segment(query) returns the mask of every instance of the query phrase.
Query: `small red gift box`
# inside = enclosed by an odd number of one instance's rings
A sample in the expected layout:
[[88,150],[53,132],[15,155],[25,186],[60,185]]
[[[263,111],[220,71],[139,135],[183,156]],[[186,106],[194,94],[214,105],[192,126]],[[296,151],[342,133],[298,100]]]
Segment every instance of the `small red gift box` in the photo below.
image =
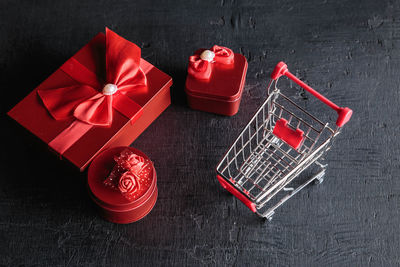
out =
[[[101,216],[107,220],[116,223],[125,224],[134,222],[139,220],[146,216],[152,209],[156,202],[158,193],[156,172],[152,162],[144,153],[131,147],[114,147],[103,152],[94,159],[88,170],[88,186],[89,194],[96,205]],[[136,157],[141,161],[139,165],[134,163],[128,167],[123,165],[133,161],[128,157]],[[139,167],[139,170],[134,167]]]
[[119,36],[107,28],[106,34],[100,33],[13,108],[7,114],[47,144],[52,149],[83,171],[94,158],[102,151],[108,148],[119,146],[128,146],[171,104],[170,87],[172,83],[172,78],[141,58],[140,48]]
[[230,48],[215,46],[209,50],[201,49],[196,51],[194,55],[189,58],[188,74],[185,89],[189,105],[193,109],[230,116],[235,115],[238,111],[245,81],[248,64],[246,58],[242,54],[234,53]]

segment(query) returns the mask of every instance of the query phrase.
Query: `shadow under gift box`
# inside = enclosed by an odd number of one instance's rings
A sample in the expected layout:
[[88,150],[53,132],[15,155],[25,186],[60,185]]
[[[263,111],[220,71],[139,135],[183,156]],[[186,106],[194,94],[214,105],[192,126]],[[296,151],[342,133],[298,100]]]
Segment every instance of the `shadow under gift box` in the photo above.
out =
[[242,55],[234,52],[234,62],[233,66],[227,67],[222,64],[217,63],[213,64],[211,76],[209,80],[203,80],[197,79],[191,75],[187,75],[185,89],[189,106],[193,109],[229,116],[233,116],[238,112],[245,82],[248,64],[246,58]]
[[[128,146],[171,104],[170,91],[170,87],[172,84],[172,78],[143,59],[140,60],[140,68],[145,69],[148,85],[148,89],[144,92],[139,90],[134,93],[134,101],[142,107],[142,115],[132,124],[129,119],[114,109],[113,112],[113,121],[111,127],[93,127],[64,152],[62,156],[83,171],[98,154],[106,149],[118,146]],[[71,124],[76,119],[55,120],[50,114],[44,106],[41,100],[37,94],[37,90],[64,87],[76,83],[73,79],[66,74],[60,69],[58,69],[12,109],[7,114],[44,142],[48,144]],[[105,59],[98,56],[104,51],[105,56],[105,34],[100,33],[72,57],[94,73],[99,73],[98,68],[98,64],[104,64]]]
[[150,186],[137,200],[130,201],[123,196],[120,191],[106,186],[103,179],[109,175],[115,164],[114,157],[127,148],[137,155],[147,159],[149,158],[142,152],[131,147],[115,147],[102,152],[101,154],[94,159],[88,170],[88,185],[89,195],[95,203],[101,216],[105,219],[114,223],[125,224],[134,222],[139,220],[146,216],[151,211],[155,204],[158,196],[157,181],[157,177],[155,169],[153,165],[151,167],[150,177],[152,177]]

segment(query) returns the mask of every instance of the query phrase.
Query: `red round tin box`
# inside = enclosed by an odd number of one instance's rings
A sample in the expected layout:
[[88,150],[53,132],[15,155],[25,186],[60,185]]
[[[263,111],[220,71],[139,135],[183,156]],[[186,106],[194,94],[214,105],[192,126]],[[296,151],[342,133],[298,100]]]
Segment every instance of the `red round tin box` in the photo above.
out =
[[230,116],[234,115],[238,112],[246,76],[247,68],[248,64],[246,59],[243,55],[236,53],[225,47],[215,46],[209,50],[203,49],[196,51],[194,55],[189,58],[188,75],[186,81],[185,89],[189,106],[193,109]]
[[125,224],[134,222],[141,219],[147,215],[155,205],[158,193],[157,186],[157,179],[156,172],[153,165],[149,166],[147,187],[141,187],[143,189],[135,199],[128,200],[120,191],[105,185],[105,180],[110,174],[116,164],[114,157],[127,149],[139,156],[150,162],[149,158],[142,152],[136,149],[129,147],[116,147],[105,151],[95,158],[91,164],[88,171],[88,188],[90,196],[97,206],[101,216],[110,221],[116,223]]

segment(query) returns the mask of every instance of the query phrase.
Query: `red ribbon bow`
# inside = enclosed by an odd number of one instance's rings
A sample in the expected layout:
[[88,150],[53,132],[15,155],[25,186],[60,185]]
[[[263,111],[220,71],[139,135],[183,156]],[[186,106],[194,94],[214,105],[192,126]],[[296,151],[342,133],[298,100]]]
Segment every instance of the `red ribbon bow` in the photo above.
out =
[[232,50],[228,48],[220,46],[215,45],[209,50],[204,50],[204,49],[196,51],[194,55],[190,56],[189,61],[188,74],[193,76],[194,78],[204,80],[209,80],[212,72],[212,67],[214,63],[218,63],[226,65],[232,65],[234,62],[234,54]]
[[[62,120],[74,117],[80,121],[84,122],[91,125],[102,126],[110,126],[113,119],[113,107],[120,111],[121,109],[126,111],[128,105],[139,105],[129,98],[129,92],[142,88],[147,88],[147,83],[145,74],[139,66],[140,62],[141,54],[140,48],[106,28],[106,81],[104,85],[98,76],[91,72],[78,62],[72,58],[67,65],[63,65],[62,69],[75,80],[80,84],[53,89],[45,90],[38,90],[38,94],[49,112],[55,120]],[[134,114],[122,111],[123,114],[131,118]]]
[[[53,118],[57,120],[63,120],[71,118],[76,119],[63,131],[47,144],[61,155],[83,136],[88,131],[95,126],[111,126],[113,119],[113,108],[129,119],[131,123],[134,123],[142,113],[142,107],[132,99],[136,90],[147,90],[147,82],[145,72],[140,68],[141,56],[141,51],[139,47],[121,37],[106,27],[105,46],[105,68],[99,72],[106,75],[98,75],[83,65],[73,57],[63,64],[59,69],[62,71],[76,82],[74,85],[68,85],[58,88],[46,89],[37,91],[45,107]],[[104,57],[101,53],[100,63],[104,63]],[[97,56],[97,51],[93,51],[93,56]],[[103,51],[102,47],[99,51]]]

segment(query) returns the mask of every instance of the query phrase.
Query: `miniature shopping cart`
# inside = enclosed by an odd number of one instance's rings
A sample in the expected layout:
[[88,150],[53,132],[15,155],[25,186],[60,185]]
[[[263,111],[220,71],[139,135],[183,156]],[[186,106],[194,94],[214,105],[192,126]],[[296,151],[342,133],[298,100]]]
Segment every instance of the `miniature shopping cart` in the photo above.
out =
[[[321,183],[325,174],[326,165],[321,163],[323,154],[330,148],[333,140],[339,133],[342,126],[349,121],[353,111],[347,107],[341,108],[314,90],[289,72],[286,64],[280,61],[275,68],[271,76],[271,81],[268,87],[268,97],[252,118],[217,166],[217,177],[222,186],[240,200],[249,208],[260,216],[271,220],[276,209],[298,192],[312,182]],[[336,123],[336,127],[332,127],[313,116],[280,92],[277,86],[278,80],[283,74],[337,112],[338,116]],[[301,173],[312,165],[318,167],[318,171],[304,182],[294,188],[290,187]]]

